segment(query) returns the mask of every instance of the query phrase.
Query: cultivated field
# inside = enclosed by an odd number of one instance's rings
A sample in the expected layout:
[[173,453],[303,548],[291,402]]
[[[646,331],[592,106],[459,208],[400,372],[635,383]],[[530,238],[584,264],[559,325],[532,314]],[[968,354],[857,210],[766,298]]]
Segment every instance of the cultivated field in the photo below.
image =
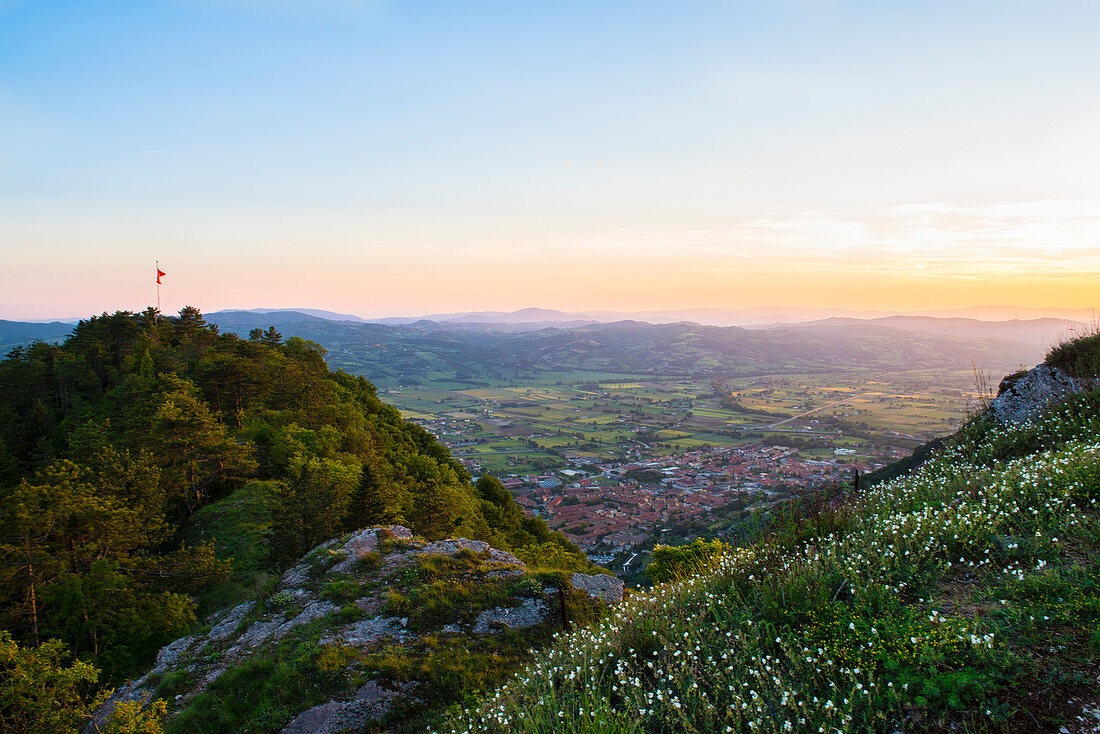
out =
[[784,436],[806,456],[833,455],[836,448],[852,450],[851,459],[873,461],[956,428],[980,396],[971,370],[941,371],[921,370],[904,372],[853,371],[799,375],[761,375],[709,381],[680,377],[660,377],[581,372],[550,373],[529,381],[503,381],[474,389],[448,382],[385,390],[385,398],[438,435],[460,458],[477,461],[477,470],[498,475],[521,474],[565,466],[569,460],[594,463],[637,458],[639,454],[660,457],[704,446],[722,447]]

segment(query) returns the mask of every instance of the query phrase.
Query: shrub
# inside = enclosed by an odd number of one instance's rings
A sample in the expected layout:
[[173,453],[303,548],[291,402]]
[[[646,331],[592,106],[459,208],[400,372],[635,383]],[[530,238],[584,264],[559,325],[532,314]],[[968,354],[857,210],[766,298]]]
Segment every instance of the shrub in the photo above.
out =
[[81,721],[98,705],[100,699],[92,695],[91,688],[97,681],[99,673],[91,664],[77,660],[67,665],[68,650],[60,640],[49,640],[36,647],[20,647],[7,631],[0,631],[0,730],[14,734],[77,730]]
[[698,537],[690,544],[682,546],[669,546],[659,545],[655,547],[652,553],[653,562],[647,566],[646,572],[655,583],[680,579],[698,571],[707,566],[726,549],[720,540],[706,541]]
[[102,734],[161,734],[163,730],[163,725],[167,712],[167,703],[163,700],[157,700],[144,709],[138,701],[121,702],[116,707],[106,727],[96,729]]
[[1075,377],[1088,378],[1100,378],[1100,329],[1093,332],[1064,342],[1052,348],[1046,357],[1047,364],[1064,370]]

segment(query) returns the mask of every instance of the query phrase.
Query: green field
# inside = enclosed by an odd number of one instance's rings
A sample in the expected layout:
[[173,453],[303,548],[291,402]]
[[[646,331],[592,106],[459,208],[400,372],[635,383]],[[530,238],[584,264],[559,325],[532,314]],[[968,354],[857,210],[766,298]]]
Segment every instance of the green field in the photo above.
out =
[[502,475],[531,473],[566,466],[569,460],[596,462],[648,456],[659,457],[707,446],[719,447],[760,440],[810,442],[803,450],[804,456],[831,456],[833,447],[854,449],[853,459],[870,459],[892,450],[904,449],[955,429],[979,396],[970,370],[893,372],[859,371],[801,375],[761,375],[716,381],[678,377],[644,377],[586,372],[551,373],[539,380],[511,380],[476,388],[446,382],[384,391],[384,398],[440,436],[461,459],[476,459],[481,471]]

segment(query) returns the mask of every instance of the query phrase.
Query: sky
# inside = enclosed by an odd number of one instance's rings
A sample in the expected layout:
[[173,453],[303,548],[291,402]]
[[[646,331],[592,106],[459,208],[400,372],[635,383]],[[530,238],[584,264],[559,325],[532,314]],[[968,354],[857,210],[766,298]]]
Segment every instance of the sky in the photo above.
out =
[[789,306],[910,311],[981,306],[1095,308],[1100,289],[1100,2],[1055,0],[951,1],[730,0],[501,2],[412,0],[146,0],[142,2],[0,0],[0,319],[71,317],[155,305],[154,262],[164,271],[161,310],[300,306],[373,316],[539,307],[578,311]]

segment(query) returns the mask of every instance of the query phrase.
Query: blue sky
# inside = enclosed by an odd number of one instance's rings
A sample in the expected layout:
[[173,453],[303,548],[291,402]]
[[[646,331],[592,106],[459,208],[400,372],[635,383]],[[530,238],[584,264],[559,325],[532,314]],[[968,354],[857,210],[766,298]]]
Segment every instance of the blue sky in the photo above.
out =
[[165,311],[190,303],[204,308],[306,305],[373,315],[536,305],[571,309],[805,305],[918,309],[1004,303],[1023,306],[1093,307],[1100,268],[1100,4],[1092,2],[846,2],[484,3],[271,0],[71,3],[0,1],[0,240],[6,266],[0,274],[0,318],[73,315],[149,304],[152,260],[166,270]]

